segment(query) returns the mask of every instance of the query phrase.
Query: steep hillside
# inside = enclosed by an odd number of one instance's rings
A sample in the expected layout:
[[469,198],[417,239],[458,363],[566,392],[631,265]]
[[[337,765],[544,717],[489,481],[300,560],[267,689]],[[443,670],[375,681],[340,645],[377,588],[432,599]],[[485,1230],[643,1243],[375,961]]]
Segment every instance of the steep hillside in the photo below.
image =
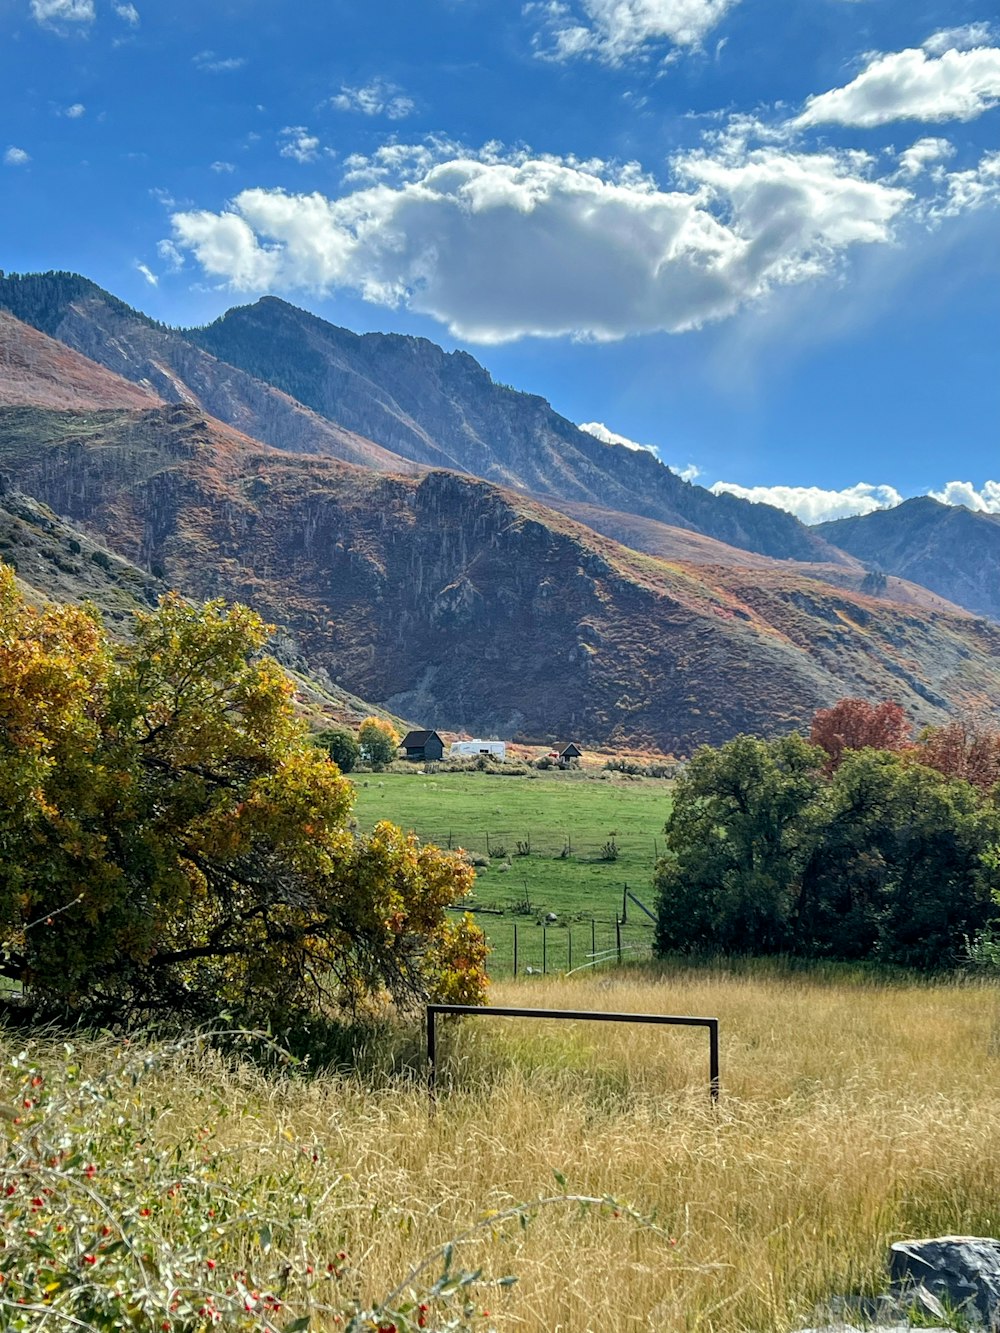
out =
[[961,506],[946,505],[927,497],[917,497],[891,509],[819,525],[817,529],[830,543],[883,570],[922,584],[974,613],[1000,620],[1000,515],[971,511]]
[[136,312],[85,278],[66,273],[0,277],[0,308],[125,379],[144,387],[148,400],[187,403],[267,444],[298,452],[317,452],[376,469],[405,473],[419,471],[413,464],[317,415],[281,391],[235,367],[223,363],[176,332]]
[[780,558],[839,561],[810,531],[786,512],[726,495],[718,496],[682,480],[647,452],[601,442],[554,411],[545,399],[495,383],[487,371],[466,352],[447,353],[427,339],[371,333],[359,336],[270,296],[251,306],[236,308],[205,329],[188,331],[188,336],[221,358],[277,385],[320,413],[406,457],[433,466],[445,466],[538,495],[607,506],[699,531],[729,544]]
[[124,557],[160,573],[188,595],[238,597],[289,628],[311,668],[324,670],[354,693],[426,725],[546,739],[567,735],[682,752],[744,729],[772,733],[806,722],[814,709],[848,693],[896,697],[921,721],[940,720],[948,708],[1000,699],[1000,630],[962,615],[909,610],[806,578],[795,565],[724,571],[635,553],[514,492],[445,471],[414,478],[385,476],[323,458],[260,450],[234,432],[225,435],[193,409],[177,405],[145,411],[79,415],[0,409],[0,464],[22,488],[91,531],[105,533]]
[[0,309],[0,406],[21,405],[82,410],[112,408],[145,408],[160,401],[154,392],[108,371],[101,366]]
[[606,506],[699,532],[741,548],[780,558],[840,563],[840,554],[786,512],[688,484],[646,452],[602,443],[556,413],[544,399],[494,383],[487,371],[465,352],[448,354],[428,340],[381,334],[357,336],[273,298],[233,311],[208,328],[181,333],[153,322],[76,274],[50,273],[0,277],[0,306],[122,376],[148,387],[167,402],[186,402],[260,440],[289,451],[319,453],[379,470],[417,475],[427,467],[451,468],[545,497]]

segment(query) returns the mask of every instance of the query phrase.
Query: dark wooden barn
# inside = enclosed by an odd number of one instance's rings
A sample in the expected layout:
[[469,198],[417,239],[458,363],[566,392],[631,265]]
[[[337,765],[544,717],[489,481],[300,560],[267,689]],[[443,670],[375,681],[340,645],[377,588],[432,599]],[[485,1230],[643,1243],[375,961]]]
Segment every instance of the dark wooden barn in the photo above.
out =
[[406,759],[416,762],[437,761],[442,759],[444,751],[444,743],[436,731],[420,730],[409,732],[403,739],[401,744],[405,751]]

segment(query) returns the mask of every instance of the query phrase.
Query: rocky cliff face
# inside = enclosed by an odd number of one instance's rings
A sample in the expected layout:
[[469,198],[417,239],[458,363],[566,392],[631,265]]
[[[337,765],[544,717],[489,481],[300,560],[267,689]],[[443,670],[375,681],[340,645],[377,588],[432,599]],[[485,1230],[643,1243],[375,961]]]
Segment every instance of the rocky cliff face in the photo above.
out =
[[961,614],[901,608],[803,576],[790,564],[728,570],[640,555],[519,494],[451,472],[430,472],[419,478],[391,477],[323,458],[267,451],[182,404],[143,411],[81,414],[0,410],[0,466],[23,488],[189,595],[243,600],[291,630],[306,661],[360,696],[426,725],[546,739],[571,733],[586,742],[613,742],[685,753],[701,741],[718,742],[743,729],[771,734],[806,722],[814,709],[848,693],[896,697],[921,721],[941,720],[950,708],[1000,692],[1000,631]]
[[646,452],[604,444],[556,413],[544,399],[494,383],[487,371],[466,352],[447,353],[426,339],[380,334],[355,335],[275,298],[265,298],[253,305],[234,309],[205,329],[188,331],[188,336],[217,356],[275,384],[325,416],[375,440],[396,453],[431,466],[445,466],[535,494],[631,512],[707,534],[729,544],[780,558],[839,561],[839,556],[788,513],[688,484]]
[[1000,516],[939,503],[928,497],[918,497],[889,510],[823,524],[818,527],[826,539],[866,563],[920,584],[973,612],[1000,621]]

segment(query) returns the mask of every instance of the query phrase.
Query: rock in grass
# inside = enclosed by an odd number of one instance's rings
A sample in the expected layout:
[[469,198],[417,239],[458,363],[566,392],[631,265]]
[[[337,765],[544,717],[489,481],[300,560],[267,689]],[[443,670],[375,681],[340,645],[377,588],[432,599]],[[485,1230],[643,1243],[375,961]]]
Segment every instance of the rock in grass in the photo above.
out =
[[[914,1303],[938,1317],[940,1311],[961,1315],[973,1323],[983,1325],[993,1333],[1000,1333],[1000,1240],[992,1238],[946,1236],[936,1238],[902,1241],[891,1245],[890,1273],[897,1298],[904,1302],[909,1295],[914,1296]],[[932,1300],[924,1299],[925,1292]]]

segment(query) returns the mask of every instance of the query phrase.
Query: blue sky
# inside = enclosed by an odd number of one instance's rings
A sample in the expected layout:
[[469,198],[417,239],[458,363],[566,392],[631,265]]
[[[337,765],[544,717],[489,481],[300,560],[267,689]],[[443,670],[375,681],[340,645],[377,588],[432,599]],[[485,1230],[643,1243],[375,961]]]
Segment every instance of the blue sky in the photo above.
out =
[[175,324],[199,323],[270,290],[347,327],[416,333],[470,350],[502,381],[543,394],[567,417],[656,448],[670,466],[697,468],[703,484],[741,487],[814,521],[924,492],[1000,511],[1000,29],[993,7],[976,0],[548,0],[384,0],[380,3],[254,0],[0,0],[0,267],[77,269],[151,315]]

